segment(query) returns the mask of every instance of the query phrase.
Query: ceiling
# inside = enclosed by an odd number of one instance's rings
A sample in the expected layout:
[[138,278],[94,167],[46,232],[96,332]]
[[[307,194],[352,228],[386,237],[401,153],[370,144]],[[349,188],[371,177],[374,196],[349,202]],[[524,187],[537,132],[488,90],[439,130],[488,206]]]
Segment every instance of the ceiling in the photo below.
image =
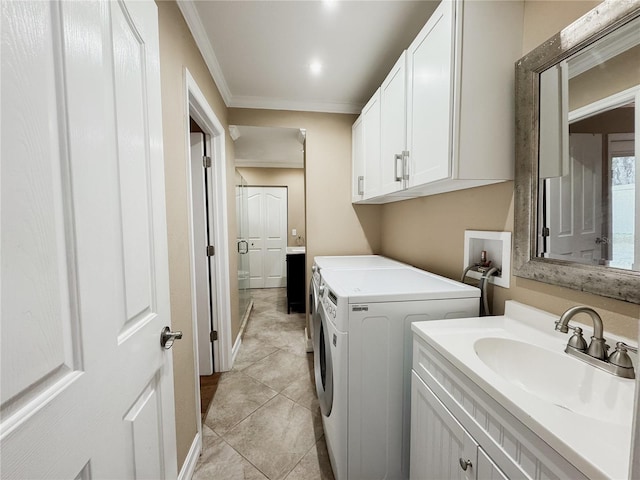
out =
[[[411,1],[405,0],[390,0],[362,1],[346,0],[248,1],[178,0],[178,4],[227,106],[344,113],[357,113],[380,85],[395,62],[423,26],[439,2],[432,0]],[[320,62],[321,68],[317,74],[309,70],[312,62]]]

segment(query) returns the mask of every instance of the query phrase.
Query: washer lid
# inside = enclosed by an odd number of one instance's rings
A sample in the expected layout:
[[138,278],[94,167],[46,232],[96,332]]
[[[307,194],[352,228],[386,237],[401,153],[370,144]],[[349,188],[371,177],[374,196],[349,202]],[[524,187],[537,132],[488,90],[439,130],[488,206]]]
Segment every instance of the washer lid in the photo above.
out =
[[406,264],[378,255],[358,255],[354,256],[318,256],[314,257],[314,264],[324,271],[326,269],[359,269],[382,268],[397,268],[404,267]]
[[323,279],[331,290],[340,297],[348,298],[349,303],[368,303],[442,299],[463,298],[476,298],[481,296],[478,288],[412,267],[371,270],[323,270]]

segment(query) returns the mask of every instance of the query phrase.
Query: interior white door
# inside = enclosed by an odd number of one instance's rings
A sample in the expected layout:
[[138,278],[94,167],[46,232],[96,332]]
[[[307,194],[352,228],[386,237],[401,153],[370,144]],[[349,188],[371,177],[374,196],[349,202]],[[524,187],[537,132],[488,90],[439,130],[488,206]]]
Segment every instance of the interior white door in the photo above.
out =
[[287,234],[287,187],[248,187],[249,209],[250,288],[273,288],[286,286],[286,256]]
[[210,242],[208,215],[209,209],[207,204],[209,197],[206,193],[206,188],[212,183],[206,181],[206,174],[207,170],[204,166],[203,159],[206,155],[206,139],[204,133],[192,133],[190,137],[191,145],[191,189],[193,248],[194,256],[194,290],[197,327],[198,361],[200,375],[212,375],[214,371],[214,344],[211,340],[211,333],[214,324],[212,316],[216,313],[213,307],[215,300],[215,290],[211,284],[215,279],[215,274],[210,270],[213,266],[207,253],[207,247]]
[[2,36],[1,287],[1,385],[0,460],[3,478],[175,478],[177,474],[171,352],[160,347],[160,331],[170,323],[161,120],[157,10],[155,2],[33,2],[2,2]]
[[568,175],[553,178],[548,181],[549,189],[547,212],[549,232],[547,251],[550,258],[579,258],[584,261],[597,263],[602,257],[602,214],[601,210],[602,186],[602,134],[569,134],[570,165]]

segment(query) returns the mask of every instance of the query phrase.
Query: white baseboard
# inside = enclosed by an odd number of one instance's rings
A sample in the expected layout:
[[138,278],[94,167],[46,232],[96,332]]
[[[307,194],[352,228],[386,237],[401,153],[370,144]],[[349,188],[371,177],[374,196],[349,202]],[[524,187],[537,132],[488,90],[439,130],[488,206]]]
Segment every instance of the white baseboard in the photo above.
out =
[[196,465],[202,450],[202,434],[198,431],[195,436],[190,449],[180,471],[178,475],[177,480],[191,480],[192,477],[195,471]]

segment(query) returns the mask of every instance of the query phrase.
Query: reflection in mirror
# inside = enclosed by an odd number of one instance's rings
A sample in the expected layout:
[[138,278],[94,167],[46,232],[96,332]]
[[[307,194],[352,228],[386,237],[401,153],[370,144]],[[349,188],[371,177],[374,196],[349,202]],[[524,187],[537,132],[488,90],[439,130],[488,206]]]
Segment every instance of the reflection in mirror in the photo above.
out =
[[640,19],[636,19],[563,61],[542,72],[540,76],[540,130],[537,238],[536,257],[640,271],[640,170],[637,151],[639,133],[636,126],[639,116],[636,107],[640,98]]

